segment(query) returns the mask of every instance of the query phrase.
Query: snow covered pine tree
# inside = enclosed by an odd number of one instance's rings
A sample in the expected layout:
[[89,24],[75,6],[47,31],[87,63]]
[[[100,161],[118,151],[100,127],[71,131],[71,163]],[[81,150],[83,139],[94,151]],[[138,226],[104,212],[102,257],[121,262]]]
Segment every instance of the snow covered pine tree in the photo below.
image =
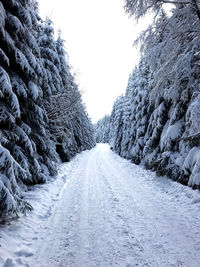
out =
[[[52,95],[64,92],[64,87],[71,86],[71,81],[62,76],[61,70],[63,62],[60,57],[56,44],[51,33],[53,30],[48,20],[45,25],[38,14],[37,2],[30,0],[1,0],[0,3],[0,72],[0,213],[24,211],[32,207],[23,199],[23,195],[20,189],[30,185],[45,182],[48,176],[56,174],[56,162],[60,161],[56,149],[56,143],[50,131],[50,121],[46,112],[46,108],[51,101]],[[81,112],[82,116],[82,120],[77,135],[79,139],[84,135],[84,144],[81,149],[76,149],[72,155],[82,150],[90,148],[94,145],[92,128],[91,123],[79,99],[79,105],[76,110],[77,113]],[[76,121],[70,121],[73,128],[77,127]],[[67,95],[66,100],[71,97]],[[72,137],[71,142],[75,142]]]
[[95,138],[97,143],[109,143],[110,137],[110,116],[108,115],[106,115],[94,125],[95,129]]
[[[200,144],[199,140],[200,128],[199,118],[200,96],[200,91],[199,87],[200,79],[199,57],[200,43],[199,33],[200,29],[199,18],[200,20],[198,4],[195,0],[187,1],[164,1],[152,0],[148,1],[138,0],[126,0],[125,8],[128,13],[135,16],[138,19],[145,14],[151,8],[159,12],[154,24],[149,26],[140,39],[142,46],[142,58],[138,69],[134,70],[128,84],[126,94],[114,104],[111,116],[111,129],[110,144],[119,155],[130,159],[137,164],[142,163],[148,168],[155,170],[160,175],[167,175],[180,182],[196,188],[200,188],[200,167],[198,163],[200,159]],[[161,9],[163,4],[169,2],[176,4],[170,17]]]

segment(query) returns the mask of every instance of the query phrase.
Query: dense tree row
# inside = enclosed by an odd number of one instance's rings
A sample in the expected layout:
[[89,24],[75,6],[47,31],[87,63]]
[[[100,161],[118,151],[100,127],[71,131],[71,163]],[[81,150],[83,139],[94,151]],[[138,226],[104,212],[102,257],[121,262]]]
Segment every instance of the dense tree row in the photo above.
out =
[[95,134],[95,138],[97,143],[109,143],[110,133],[110,116],[108,115],[106,115],[94,125]]
[[[194,2],[192,1],[176,5],[171,15],[166,15],[164,11],[160,10],[157,18],[154,24],[150,26],[143,34],[140,39],[142,46],[142,52],[140,64],[133,71],[129,79],[125,95],[117,99],[114,104],[110,119],[110,143],[114,150],[121,156],[131,160],[137,164],[141,163],[161,175],[167,175],[176,180],[195,188],[200,188],[200,86],[200,39],[199,35],[200,29],[200,22],[198,14],[198,7],[194,6]],[[148,6],[155,4],[155,9],[159,8],[163,1],[127,1],[126,9],[130,12],[139,16],[145,13]],[[141,10],[139,10],[139,2],[147,6],[140,5]]]
[[28,185],[32,185],[46,181],[48,175],[55,175],[57,167],[56,163],[61,159],[65,161],[70,159],[76,153],[94,146],[93,129],[82,102],[80,93],[69,66],[64,48],[62,38],[55,39],[51,20],[42,21],[38,14],[37,2],[33,0],[0,0],[0,46],[0,213],[23,211],[31,208],[29,204],[23,200],[22,196],[21,189]]

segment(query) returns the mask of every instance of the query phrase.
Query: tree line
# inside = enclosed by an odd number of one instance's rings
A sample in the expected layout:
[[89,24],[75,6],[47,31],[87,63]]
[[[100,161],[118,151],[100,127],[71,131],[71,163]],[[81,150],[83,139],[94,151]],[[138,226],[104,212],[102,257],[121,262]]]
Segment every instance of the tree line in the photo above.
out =
[[93,126],[84,106],[78,86],[72,73],[64,46],[64,42],[61,37],[55,38],[53,25],[51,19],[42,20],[38,11],[38,4],[36,0],[0,0],[0,7],[0,120],[0,214],[22,212],[33,208],[23,198],[23,190],[26,190],[27,186],[45,182],[49,175],[55,175],[57,171],[57,166],[60,161],[69,161],[76,153],[92,148],[95,144],[93,136]]
[[[166,175],[177,181],[195,188],[200,188],[200,79],[200,26],[199,5],[195,0],[187,1],[167,1],[153,0],[149,1],[137,0],[125,0],[125,9],[130,15],[134,15],[137,19],[146,14],[151,7],[156,16],[153,23],[142,34],[137,40],[141,46],[141,58],[138,66],[134,68],[129,78],[125,94],[117,98],[113,106],[111,114],[97,123],[96,128],[97,141],[105,142],[109,142],[113,150],[121,156],[128,159],[137,164],[142,164],[147,168],[156,171],[158,175]],[[174,3],[174,7],[170,13],[165,11],[163,4],[169,2]],[[110,132],[105,136],[104,132]]]

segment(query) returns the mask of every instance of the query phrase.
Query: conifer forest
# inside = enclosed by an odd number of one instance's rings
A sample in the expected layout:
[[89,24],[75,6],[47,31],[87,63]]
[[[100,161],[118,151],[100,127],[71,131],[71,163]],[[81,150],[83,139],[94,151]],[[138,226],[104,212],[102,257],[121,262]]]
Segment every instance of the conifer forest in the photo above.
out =
[[199,86],[200,78],[200,40],[199,36],[200,26],[200,9],[198,1],[193,1],[187,2],[181,1],[177,1],[170,17],[161,6],[169,1],[145,1],[127,0],[125,7],[128,13],[138,18],[144,15],[148,10],[152,4],[152,8],[159,12],[155,19],[154,23],[147,28],[136,41],[141,43],[141,58],[138,66],[134,68],[129,78],[126,90],[124,95],[118,97],[113,105],[112,113],[106,116],[97,122],[96,126],[96,138],[97,142],[109,143],[114,152],[136,164],[142,164],[148,169],[155,171],[159,175],[166,175],[177,181],[195,188],[200,188],[200,90]]
[[[78,80],[77,73],[72,66],[61,30],[57,31],[51,18],[42,18],[40,12],[40,0],[0,0],[0,267],[65,267],[69,266],[80,267],[114,266],[125,267],[196,267],[200,266],[200,142],[200,0],[120,0],[123,14],[139,24],[149,17],[149,24],[138,36],[133,45],[138,48],[139,60],[131,65],[132,71],[129,76],[124,92],[111,102],[112,110],[101,119],[93,121],[84,100],[84,93]],[[109,37],[105,34],[104,44],[108,46],[112,33]],[[91,11],[95,19],[95,13],[92,9],[95,0],[88,0],[91,4]],[[94,56],[94,70],[99,63]],[[91,38],[95,38],[94,31],[91,30]],[[116,53],[116,63],[121,64]],[[106,80],[101,72],[98,77]],[[116,80],[120,81],[120,76],[116,73]],[[94,46],[95,53],[101,52]],[[88,36],[83,34],[83,42]],[[113,20],[111,11],[110,22]]]
[[68,161],[77,153],[93,147],[95,143],[93,137],[93,128],[81,98],[81,94],[73,76],[70,71],[70,67],[64,47],[64,42],[60,36],[55,40],[54,31],[51,20],[42,20],[38,13],[38,5],[36,1],[22,0],[0,1],[0,79],[0,195],[0,213],[23,211],[32,207],[23,199],[22,191],[27,186],[45,182],[47,176],[56,174],[59,161]]

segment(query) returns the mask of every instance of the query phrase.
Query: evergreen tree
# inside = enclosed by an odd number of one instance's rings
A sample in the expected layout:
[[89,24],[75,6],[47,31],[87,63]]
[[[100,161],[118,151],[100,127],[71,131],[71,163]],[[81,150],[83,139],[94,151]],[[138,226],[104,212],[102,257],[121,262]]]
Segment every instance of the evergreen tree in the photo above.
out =
[[95,127],[95,138],[97,143],[109,143],[110,139],[110,116],[106,115],[96,123],[94,127]]
[[[158,174],[167,175],[185,184],[198,188],[200,187],[200,169],[198,163],[200,147],[199,136],[200,129],[198,116],[199,114],[199,79],[200,75],[198,62],[199,60],[199,19],[197,14],[190,4],[177,5],[171,16],[167,16],[164,11],[160,13],[154,24],[147,29],[140,39],[142,42],[142,58],[138,68],[134,70],[127,87],[126,93],[122,100],[121,107],[115,103],[111,115],[111,122],[114,133],[112,133],[114,143],[113,146],[115,151],[122,156],[130,159],[136,163],[144,163],[146,167],[157,171]],[[122,114],[122,119],[116,121],[116,114]],[[126,1],[130,4],[136,1]]]
[[[44,114],[41,103],[42,91],[37,81],[37,67],[36,56],[39,56],[39,49],[35,39],[31,32],[32,26],[31,16],[29,11],[31,6],[29,1],[1,1],[1,11],[4,15],[0,28],[1,46],[2,55],[4,59],[1,69],[1,83],[2,87],[1,104],[2,108],[1,125],[1,143],[4,147],[3,151],[9,151],[7,154],[7,166],[11,165],[18,166],[18,170],[21,169],[21,175],[18,174],[18,171],[13,171],[12,181],[20,183],[31,184],[45,180],[39,161],[39,156],[37,152],[36,145],[33,138],[35,135],[32,130],[34,127],[35,133],[39,130],[44,132]],[[9,210],[6,207],[8,203],[4,202],[5,210]],[[14,208],[13,210],[17,210],[17,203]],[[9,160],[9,154],[12,159]],[[38,130],[36,126],[40,127]]]
[[70,67],[68,61],[67,55],[64,49],[64,42],[59,35],[59,37],[55,43],[58,58],[56,67],[57,67],[59,78],[60,76],[62,86],[51,98],[50,102],[47,103],[46,107],[49,119],[49,127],[51,134],[52,138],[56,144],[57,151],[63,161],[68,161],[77,153],[83,150],[92,148],[94,145],[94,141],[92,125],[85,110],[78,87],[72,74],[71,75]]
[[[148,1],[140,0],[125,0],[125,4],[124,7],[127,13],[134,16],[138,19],[143,16],[147,14],[149,11],[149,10],[154,12],[158,14],[159,12],[162,8],[164,4],[174,4],[175,7],[188,7],[192,9],[194,11],[192,12],[200,21],[200,10],[198,0],[191,0],[187,1],[183,0],[146,0]],[[186,15],[188,14],[186,13],[185,13]]]
[[[75,146],[73,155],[81,150],[90,148],[94,146],[93,135],[93,131],[90,121],[82,103],[80,94],[67,65],[65,67],[65,54],[63,48],[60,44],[61,40],[57,42],[54,40],[52,24],[50,20],[43,22],[38,14],[38,6],[36,0],[18,0],[12,1],[2,0],[0,3],[0,37],[1,41],[0,46],[0,104],[0,207],[1,213],[24,211],[31,208],[29,204],[22,199],[21,188],[38,183],[45,182],[48,176],[56,174],[56,164],[59,160],[59,156],[56,152],[57,137],[53,137],[51,115],[48,114],[48,104],[53,108],[51,104],[62,95],[60,102],[56,100],[56,104],[54,108],[58,124],[64,122],[61,133],[65,139],[70,140],[70,146]],[[62,112],[66,115],[58,123],[58,119]],[[57,113],[56,109],[60,103],[64,104],[58,108],[64,108]],[[69,133],[73,135],[70,138],[66,137]],[[81,140],[79,145],[77,145],[77,139]],[[81,115],[79,119],[74,113]],[[66,103],[70,105],[66,109]],[[69,131],[62,130],[70,128]]]
[[113,106],[113,108],[111,114],[111,119],[110,117],[111,122],[110,131],[111,129],[110,136],[110,142],[111,148],[115,151],[120,155],[121,155],[121,143],[123,134],[122,130],[123,120],[122,122],[123,112],[123,104],[124,96],[121,96],[117,98]]

